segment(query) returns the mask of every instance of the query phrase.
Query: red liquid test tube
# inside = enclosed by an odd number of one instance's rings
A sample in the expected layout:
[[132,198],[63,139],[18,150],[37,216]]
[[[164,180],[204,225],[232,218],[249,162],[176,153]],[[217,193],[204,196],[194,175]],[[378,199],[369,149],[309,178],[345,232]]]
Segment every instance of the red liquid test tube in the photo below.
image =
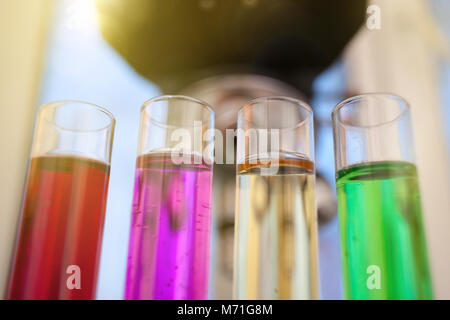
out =
[[63,101],[48,104],[40,108],[33,140],[30,162],[20,218],[19,227],[7,291],[7,298],[15,300],[86,300],[95,299],[97,278],[109,179],[111,150],[115,123],[113,116],[105,109],[91,104],[73,101]]

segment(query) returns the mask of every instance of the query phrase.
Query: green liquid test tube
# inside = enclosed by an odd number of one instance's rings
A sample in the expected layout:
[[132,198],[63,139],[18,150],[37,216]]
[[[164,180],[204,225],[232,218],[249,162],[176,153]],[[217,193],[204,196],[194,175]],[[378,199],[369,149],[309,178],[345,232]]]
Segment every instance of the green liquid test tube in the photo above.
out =
[[335,147],[337,190],[344,287],[346,299],[432,299],[433,297],[422,216],[420,194],[414,157],[409,106],[402,98],[386,94],[369,94],[348,99],[338,105],[333,113],[333,123]]

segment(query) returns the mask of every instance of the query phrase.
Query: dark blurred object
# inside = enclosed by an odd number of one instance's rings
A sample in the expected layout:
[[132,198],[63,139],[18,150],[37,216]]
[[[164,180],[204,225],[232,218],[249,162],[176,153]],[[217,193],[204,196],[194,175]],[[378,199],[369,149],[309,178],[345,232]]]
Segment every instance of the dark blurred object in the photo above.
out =
[[310,97],[312,80],[321,72],[339,55],[346,44],[364,22],[366,1],[360,0],[332,1],[300,0],[97,0],[100,21],[103,34],[107,41],[141,74],[157,84],[165,92],[175,92],[195,81],[214,75],[229,73],[257,73],[279,79],[294,86]]
[[204,101],[213,106],[215,113],[215,128],[222,130],[236,128],[237,114],[238,110],[247,102],[252,99],[263,96],[272,96],[276,95],[287,96],[307,101],[305,95],[295,88],[275,79],[259,75],[251,74],[228,74],[221,76],[217,76],[201,80],[191,84],[187,87],[182,89],[180,93],[186,95],[195,97]]

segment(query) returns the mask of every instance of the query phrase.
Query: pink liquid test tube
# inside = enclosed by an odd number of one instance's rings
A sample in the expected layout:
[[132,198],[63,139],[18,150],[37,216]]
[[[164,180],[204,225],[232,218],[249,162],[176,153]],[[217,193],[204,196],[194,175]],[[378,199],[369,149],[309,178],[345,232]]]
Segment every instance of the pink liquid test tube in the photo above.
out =
[[211,222],[212,168],[212,151],[214,120],[214,112],[205,102],[183,96],[161,96],[146,102],[141,111],[141,122],[132,211],[125,293],[125,299],[132,300],[150,299],[161,300],[185,299],[189,300],[208,299],[209,255]]

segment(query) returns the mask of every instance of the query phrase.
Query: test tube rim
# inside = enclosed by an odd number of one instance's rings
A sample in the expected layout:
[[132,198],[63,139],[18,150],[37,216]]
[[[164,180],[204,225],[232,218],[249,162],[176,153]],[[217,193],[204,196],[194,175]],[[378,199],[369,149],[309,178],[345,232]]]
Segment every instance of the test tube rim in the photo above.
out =
[[151,122],[156,124],[161,127],[166,128],[174,128],[178,126],[176,126],[163,123],[152,118],[150,114],[147,112],[147,108],[151,106],[154,102],[166,101],[175,99],[176,100],[182,100],[195,103],[203,108],[209,112],[211,120],[211,127],[214,128],[214,122],[215,112],[211,105],[204,101],[197,98],[192,97],[184,95],[161,95],[152,98],[145,101],[141,108],[141,114],[144,113],[148,115]]
[[[283,96],[266,96],[262,97],[258,97],[247,102],[238,110],[237,116],[238,122],[242,118],[241,116],[245,109],[257,104],[262,103],[269,101],[277,101],[290,102],[296,105],[299,109],[303,109],[307,111],[307,116],[302,120],[295,125],[283,128],[277,128],[278,130],[283,131],[294,130],[302,126],[309,121],[313,120],[314,115],[313,110],[309,104],[301,100],[295,98]],[[245,120],[247,122],[254,123],[248,120]]]
[[[332,112],[332,122],[342,127],[351,128],[354,130],[366,130],[374,128],[380,127],[391,124],[396,122],[410,112],[411,107],[407,100],[402,97],[398,95],[392,93],[386,92],[370,92],[350,97],[338,103],[335,107]],[[376,124],[364,125],[353,125],[342,121],[339,116],[339,111],[343,108],[353,103],[361,100],[368,97],[379,97],[386,98],[397,101],[401,109],[398,115],[388,121],[384,121]]]
[[104,114],[108,117],[110,121],[109,121],[108,125],[101,127],[97,129],[75,129],[67,128],[56,123],[48,119],[44,115],[43,119],[48,123],[60,130],[68,132],[83,133],[91,133],[98,132],[110,129],[113,129],[116,123],[116,120],[113,114],[107,109],[103,107],[89,102],[78,100],[58,100],[41,105],[38,112],[39,116],[45,111],[47,111],[50,107],[55,109],[64,105],[69,104],[77,104],[92,107],[96,110]]

